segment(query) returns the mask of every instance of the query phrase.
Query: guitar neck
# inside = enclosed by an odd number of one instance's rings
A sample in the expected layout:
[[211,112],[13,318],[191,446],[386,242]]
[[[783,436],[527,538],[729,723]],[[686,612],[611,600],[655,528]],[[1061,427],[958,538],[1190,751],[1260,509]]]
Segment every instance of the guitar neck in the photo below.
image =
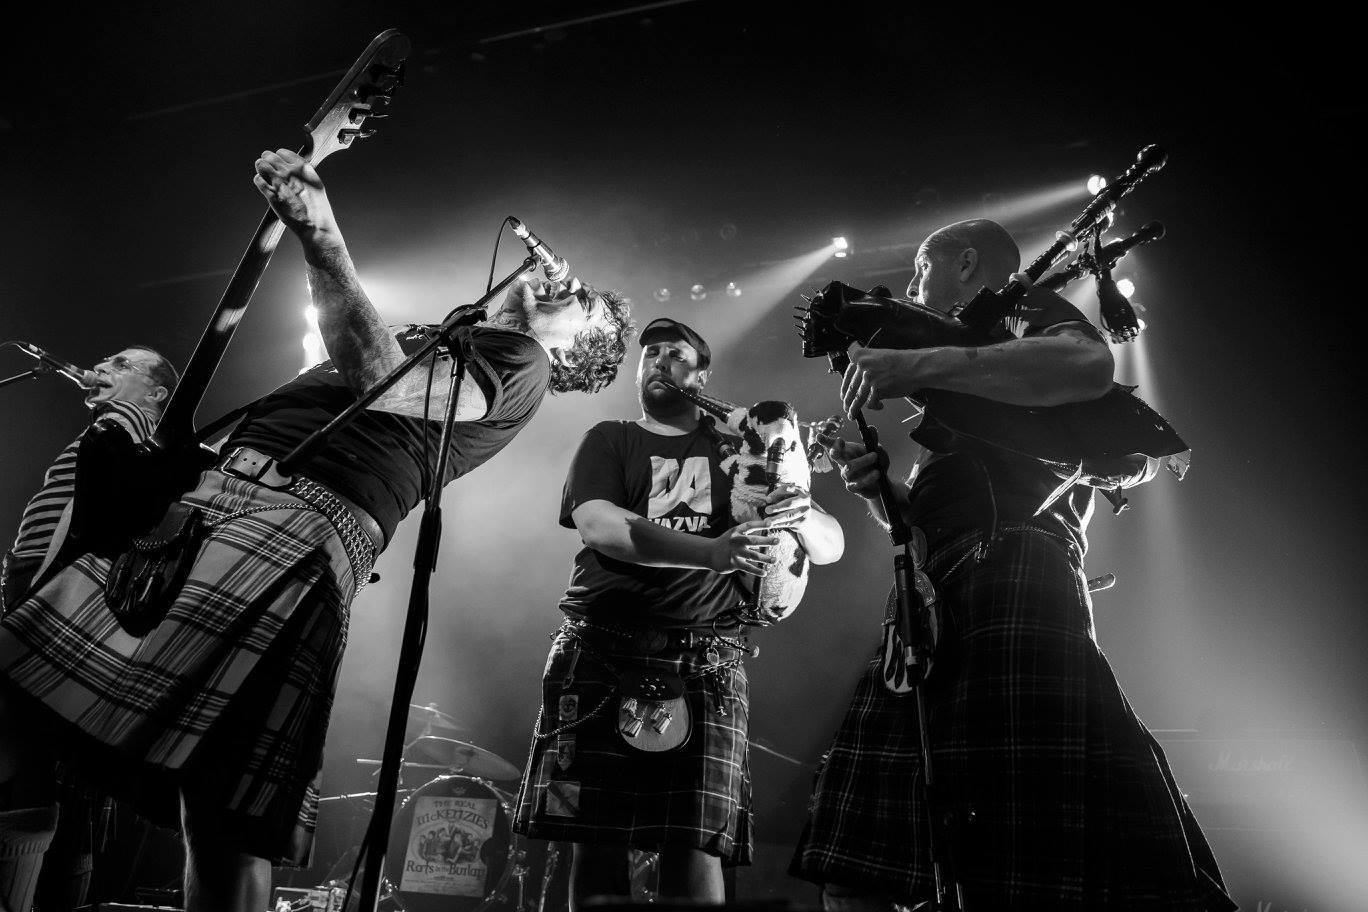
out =
[[283,225],[275,214],[268,208],[220,300],[205,331],[183,371],[181,379],[169,400],[152,438],[154,443],[165,448],[188,442],[195,432],[195,415],[205,392],[240,322],[283,233]]
[[[282,236],[283,226],[278,217],[268,208],[234,273],[205,331],[191,357],[153,435],[152,442],[162,448],[185,446],[193,439],[197,409]],[[354,63],[305,127],[309,137],[299,154],[316,167],[327,157],[374,132],[362,126],[370,119],[387,116],[392,93],[402,82],[403,64],[411,47],[408,38],[391,28],[378,35]]]

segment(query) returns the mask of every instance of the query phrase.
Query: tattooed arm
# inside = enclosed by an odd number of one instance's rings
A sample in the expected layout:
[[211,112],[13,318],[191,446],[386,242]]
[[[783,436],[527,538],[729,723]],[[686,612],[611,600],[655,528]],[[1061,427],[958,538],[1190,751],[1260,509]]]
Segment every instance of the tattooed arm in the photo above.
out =
[[[320,178],[310,163],[285,148],[274,152],[264,152],[256,162],[255,184],[285,225],[299,238],[303,249],[313,302],[318,310],[318,325],[326,349],[344,382],[360,396],[405,359],[404,353],[363,290]],[[422,416],[429,372],[421,365],[407,375],[369,407],[414,416]],[[479,420],[489,409],[484,392],[468,373],[458,394],[457,420]],[[428,414],[440,416],[445,409],[449,361],[438,361]]]
[[1113,367],[1111,351],[1084,323],[1070,322],[1053,325],[1039,334],[980,347],[939,347],[911,350],[870,349],[856,348],[842,382],[842,401],[849,413],[860,407],[878,408],[880,399],[913,395],[921,389],[936,389],[971,394],[1014,405],[1050,406],[1098,398],[1110,389]]

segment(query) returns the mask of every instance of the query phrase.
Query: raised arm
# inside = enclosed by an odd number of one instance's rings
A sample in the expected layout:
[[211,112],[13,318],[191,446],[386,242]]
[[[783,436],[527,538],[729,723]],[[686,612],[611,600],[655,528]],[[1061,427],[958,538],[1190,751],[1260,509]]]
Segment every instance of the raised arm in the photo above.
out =
[[911,350],[854,348],[842,385],[842,400],[848,414],[861,407],[880,408],[882,399],[914,395],[922,389],[938,389],[980,396],[1009,404],[1025,406],[1052,406],[1098,398],[1110,390],[1113,367],[1111,351],[1087,325],[1069,321],[1047,328],[1036,335],[980,347],[939,347]]
[[[326,350],[346,385],[360,396],[405,359],[404,353],[362,288],[324,187],[314,167],[287,148],[274,152],[264,151],[256,163],[255,184],[287,228],[299,238],[305,258],[312,299],[318,310],[318,325]],[[421,417],[428,384],[428,370],[418,366],[370,406],[374,409]],[[488,402],[477,382],[468,373],[458,394],[457,421],[478,420],[488,412]],[[429,414],[440,415],[445,408],[449,365],[439,364],[434,379]]]

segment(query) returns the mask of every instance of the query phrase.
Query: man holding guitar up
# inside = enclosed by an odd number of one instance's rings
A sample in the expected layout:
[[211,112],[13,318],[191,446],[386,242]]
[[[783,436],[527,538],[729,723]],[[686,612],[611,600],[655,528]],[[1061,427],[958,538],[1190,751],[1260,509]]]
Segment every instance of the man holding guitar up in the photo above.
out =
[[[445,410],[446,384],[439,378],[428,397],[428,370],[416,370],[381,398],[296,476],[282,476],[275,463],[404,359],[404,345],[422,334],[421,327],[396,335],[384,325],[361,286],[321,181],[312,165],[291,151],[264,152],[256,164],[255,185],[303,246],[319,327],[331,359],[257,401],[222,449],[223,457],[181,501],[201,509],[206,531],[185,583],[164,615],[147,632],[129,633],[109,613],[102,586],[109,562],[87,554],[29,597],[0,623],[0,778],[42,778],[51,760],[28,750],[36,727],[47,734],[76,776],[132,803],[151,820],[183,825],[187,850],[186,909],[195,912],[257,912],[269,903],[271,864],[306,864],[312,844],[323,744],[345,639],[349,604],[400,520],[418,501],[436,462],[436,431],[423,418]],[[518,283],[491,319],[471,329],[474,354],[460,389],[446,482],[472,470],[503,448],[532,417],[547,389],[595,392],[614,378],[631,328],[624,303],[611,293]],[[33,807],[42,798],[32,790],[10,796],[9,808]],[[447,377],[440,359],[432,377]]]
[[[821,768],[792,872],[823,885],[828,912],[870,912],[902,904],[918,908],[933,895],[932,838],[969,910],[1233,909],[1208,846],[1170,774],[1162,751],[1129,706],[1095,640],[1082,562],[1096,478],[1061,479],[1047,464],[977,439],[942,434],[906,488],[895,491],[904,519],[924,532],[922,565],[939,598],[942,633],[923,689],[936,790],[926,795],[915,694],[890,688],[880,655],[869,664]],[[1050,406],[1092,400],[1109,390],[1114,362],[1101,335],[1074,306],[1055,293],[1037,287],[1001,320],[990,345],[899,350],[855,347],[842,384],[843,405],[850,414],[887,398],[943,389],[1019,406]],[[945,314],[983,288],[1001,288],[1021,266],[1017,244],[999,224],[973,219],[940,228],[922,243],[907,295]],[[866,499],[877,520],[886,520],[878,491],[880,454],[837,440],[830,452],[849,491]],[[1128,487],[1152,476],[1155,462],[1139,456],[1106,484]]]

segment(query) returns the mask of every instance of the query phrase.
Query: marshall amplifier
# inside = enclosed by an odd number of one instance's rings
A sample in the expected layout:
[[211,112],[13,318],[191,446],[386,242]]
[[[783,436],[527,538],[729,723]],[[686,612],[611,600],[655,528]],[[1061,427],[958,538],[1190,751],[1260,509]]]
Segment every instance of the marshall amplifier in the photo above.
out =
[[1323,734],[1276,733],[1226,737],[1205,736],[1193,731],[1156,731],[1176,780],[1208,837],[1232,897],[1248,912],[1362,912],[1368,892],[1368,788],[1354,741]]

